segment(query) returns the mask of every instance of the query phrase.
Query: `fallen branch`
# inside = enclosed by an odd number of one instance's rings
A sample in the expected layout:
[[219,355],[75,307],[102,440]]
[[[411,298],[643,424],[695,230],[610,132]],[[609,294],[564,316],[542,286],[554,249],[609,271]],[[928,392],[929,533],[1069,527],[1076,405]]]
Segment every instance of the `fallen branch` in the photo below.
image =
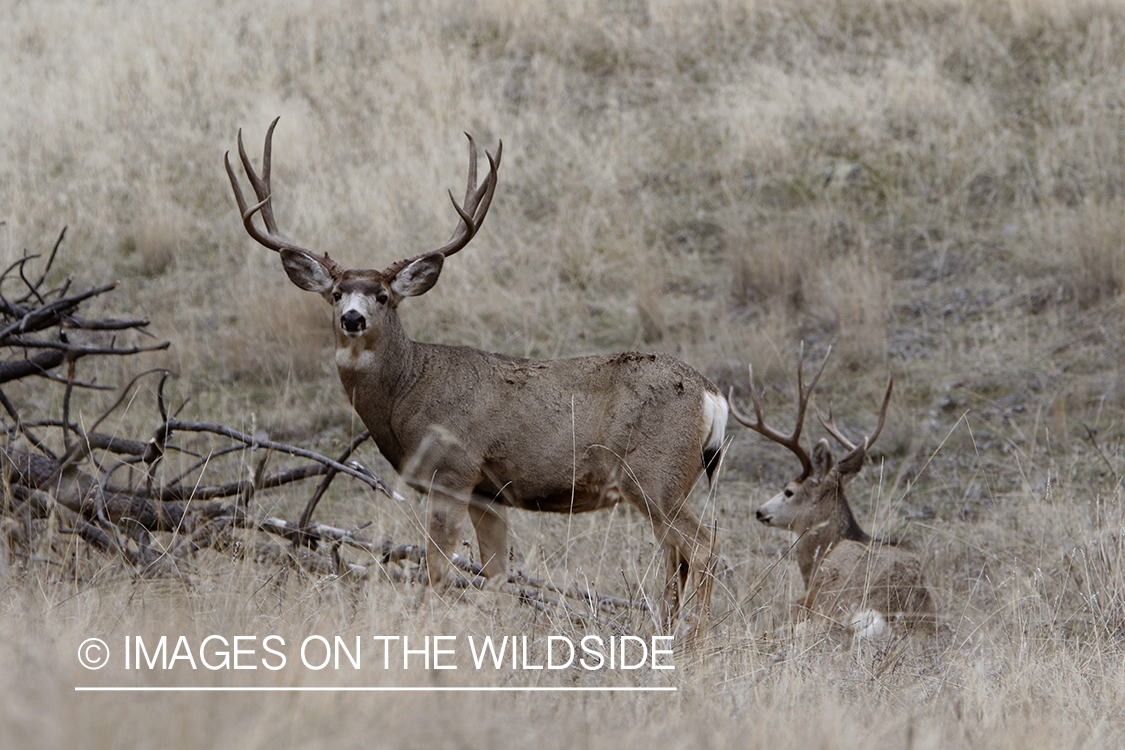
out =
[[267,440],[261,440],[220,424],[201,422],[188,422],[171,418],[159,427],[150,441],[144,459],[146,463],[153,463],[162,455],[166,442],[175,431],[204,432],[222,436],[238,441],[254,449],[263,449],[287,454],[315,461],[332,470],[353,477],[399,502],[404,502],[405,498],[391,488],[384,480],[356,462],[344,464],[304,449]]

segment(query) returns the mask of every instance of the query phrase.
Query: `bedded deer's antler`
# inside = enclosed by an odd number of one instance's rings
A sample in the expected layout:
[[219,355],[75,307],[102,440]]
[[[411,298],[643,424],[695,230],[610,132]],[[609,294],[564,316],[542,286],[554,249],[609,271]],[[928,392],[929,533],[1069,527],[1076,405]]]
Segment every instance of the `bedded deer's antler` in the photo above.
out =
[[798,371],[798,407],[795,426],[792,433],[787,436],[770,427],[765,424],[761,402],[754,384],[752,364],[748,366],[751,396],[756,419],[755,421],[738,410],[733,401],[733,387],[728,395],[730,413],[744,426],[787,448],[795,454],[802,464],[803,472],[798,481],[802,481],[812,475],[813,468],[812,461],[807,451],[800,445],[800,438],[810,396],[826,366],[831,350],[830,346],[821,366],[810,383],[806,386],[803,381],[804,346],[803,341],[800,348]]
[[[816,410],[819,420],[826,430],[846,449],[852,452],[856,451],[859,446],[848,439],[835,424],[830,403],[827,416],[822,413],[817,405]],[[864,437],[863,442],[864,453],[874,444],[884,425],[888,407],[894,386],[893,373],[888,378],[888,384],[876,427],[872,435]]]

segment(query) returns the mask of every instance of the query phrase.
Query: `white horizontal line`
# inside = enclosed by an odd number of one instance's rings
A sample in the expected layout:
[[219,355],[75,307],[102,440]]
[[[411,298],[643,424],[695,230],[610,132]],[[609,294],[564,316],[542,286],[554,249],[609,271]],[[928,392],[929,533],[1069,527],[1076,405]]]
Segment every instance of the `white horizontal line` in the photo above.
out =
[[75,692],[391,692],[589,692],[678,692],[678,687],[511,687],[503,686],[481,687],[226,687],[222,686],[210,687],[170,686],[147,687],[127,686],[107,686],[85,687],[75,686]]

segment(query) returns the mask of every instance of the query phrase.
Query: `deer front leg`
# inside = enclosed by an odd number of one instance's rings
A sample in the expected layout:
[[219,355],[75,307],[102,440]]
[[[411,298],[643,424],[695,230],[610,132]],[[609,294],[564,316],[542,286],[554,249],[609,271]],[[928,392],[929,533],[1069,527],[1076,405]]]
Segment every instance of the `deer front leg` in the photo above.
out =
[[479,496],[474,496],[470,502],[468,510],[476,533],[484,575],[491,579],[497,579],[502,583],[507,580],[508,546],[507,541],[508,524],[506,508]]
[[429,542],[426,559],[429,582],[432,587],[439,587],[445,579],[459,535],[459,530],[469,504],[467,500],[463,500],[454,495],[435,488],[431,494],[431,506],[429,520]]

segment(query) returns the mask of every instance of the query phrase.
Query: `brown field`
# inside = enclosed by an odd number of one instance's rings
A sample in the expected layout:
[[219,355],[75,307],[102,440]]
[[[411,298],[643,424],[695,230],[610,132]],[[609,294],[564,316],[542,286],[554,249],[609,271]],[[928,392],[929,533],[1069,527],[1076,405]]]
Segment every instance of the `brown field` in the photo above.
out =
[[[241,127],[255,161],[269,120],[281,116],[274,143],[275,205],[283,233],[352,267],[377,267],[443,242],[455,223],[445,190],[463,184],[466,130],[490,149],[505,142],[499,188],[483,232],[447,266],[433,292],[400,308],[412,337],[544,358],[634,349],[671,351],[744,400],[749,361],[776,422],[788,419],[797,346],[836,347],[818,393],[854,433],[871,427],[889,368],[899,384],[875,458],[849,489],[860,522],[872,533],[905,538],[922,557],[942,615],[935,632],[863,648],[792,625],[787,609],[802,587],[783,535],[754,522],[753,511],[796,471],[793,457],[732,422],[721,479],[710,494],[698,487],[692,506],[717,530],[729,571],[715,592],[715,622],[702,646],[675,654],[675,671],[475,670],[462,648],[456,671],[308,670],[82,670],[74,655],[84,638],[188,638],[282,635],[290,645],[310,636],[527,636],[538,658],[548,636],[654,632],[642,615],[582,625],[493,591],[424,596],[415,587],[371,581],[362,586],[201,552],[186,579],[140,579],[112,557],[80,548],[50,520],[37,522],[42,555],[0,551],[0,747],[413,747],[1110,748],[1125,745],[1125,42],[1125,3],[1052,0],[622,0],[387,3],[356,0],[168,3],[62,0],[0,6],[0,263],[48,250],[64,224],[70,227],[56,274],[87,284],[122,281],[106,310],[147,316],[170,350],[143,360],[176,372],[167,392],[188,418],[219,422],[331,453],[361,429],[334,374],[327,306],[289,284],[275,257],[244,236],[221,163]],[[513,543],[527,573],[624,597],[657,590],[661,563],[651,528],[635,511],[622,508],[573,518],[513,513]],[[675,686],[676,693],[75,693],[74,686]],[[401,542],[423,543],[424,499],[398,504],[339,481],[317,517]],[[156,420],[150,382],[112,428],[143,440]],[[50,413],[60,404],[56,386],[22,381],[4,387],[11,401]],[[263,512],[294,517],[305,488],[255,497]],[[115,396],[88,393],[76,404],[78,420],[95,418]],[[81,375],[123,384],[137,360]],[[361,457],[394,480],[369,443]],[[49,555],[70,549],[69,576]]]

